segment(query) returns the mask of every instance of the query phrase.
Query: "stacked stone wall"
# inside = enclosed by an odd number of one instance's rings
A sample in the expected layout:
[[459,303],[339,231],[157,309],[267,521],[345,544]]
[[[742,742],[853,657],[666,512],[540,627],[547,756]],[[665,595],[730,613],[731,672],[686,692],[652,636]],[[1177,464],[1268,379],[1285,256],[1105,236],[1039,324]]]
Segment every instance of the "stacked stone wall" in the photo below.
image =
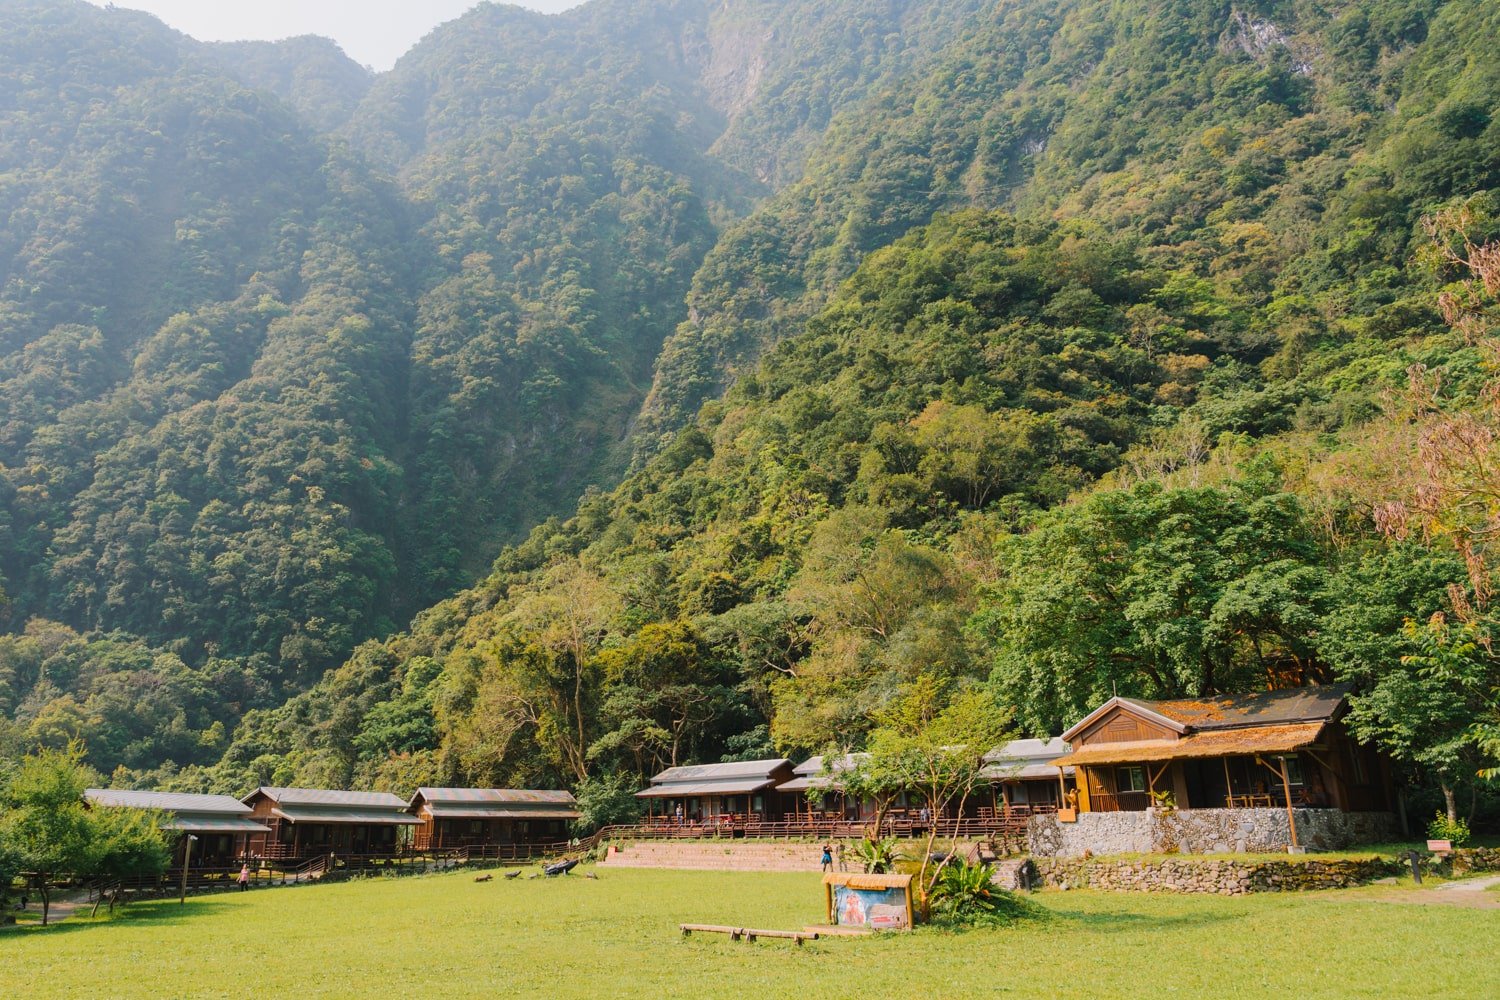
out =
[[[1079,857],[1086,855],[1185,853],[1189,854],[1267,853],[1284,851],[1291,842],[1287,812],[1283,809],[1198,809],[1079,813],[1076,823],[1062,823],[1054,816],[1035,816],[1028,823],[1028,847],[1035,857]],[[1338,850],[1365,843],[1388,842],[1395,837],[1396,821],[1390,813],[1347,813],[1330,809],[1294,809],[1299,845],[1310,850]]]
[[1441,874],[1448,876],[1459,876],[1500,871],[1500,848],[1461,848],[1444,857],[1434,868]]
[[1380,858],[1322,861],[1316,859],[1256,862],[1226,859],[1156,859],[1135,861],[1108,859],[1062,858],[1033,858],[1034,877],[1044,885],[1062,889],[1087,888],[1106,891],[1146,891],[1232,895],[1255,893],[1347,888],[1399,873],[1403,867],[1399,861]]

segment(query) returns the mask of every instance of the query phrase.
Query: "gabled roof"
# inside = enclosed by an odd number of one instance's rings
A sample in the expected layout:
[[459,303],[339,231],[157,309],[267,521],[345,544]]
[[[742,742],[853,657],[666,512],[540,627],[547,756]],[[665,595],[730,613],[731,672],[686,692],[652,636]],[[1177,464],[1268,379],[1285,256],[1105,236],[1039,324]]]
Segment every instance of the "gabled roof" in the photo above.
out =
[[1317,687],[1297,688],[1240,695],[1210,696],[1198,699],[1152,700],[1113,697],[1064,733],[1062,738],[1070,742],[1081,732],[1115,708],[1121,708],[1180,734],[1242,728],[1329,722],[1337,715],[1349,690],[1344,684]]
[[424,786],[417,789],[410,802],[413,806],[420,799],[432,804],[506,804],[519,806],[536,805],[573,805],[576,801],[572,793],[563,790],[449,788]]
[[148,809],[167,813],[160,824],[163,829],[200,833],[265,833],[269,828],[249,818],[250,808],[231,796],[108,789],[85,789],[84,799],[92,805],[105,808],[116,807]]
[[1181,734],[1186,732],[1187,726],[1148,707],[1149,703],[1136,701],[1115,696],[1087,715],[1079,722],[1062,734],[1062,739],[1070,743],[1075,739],[1077,735],[1117,708],[1123,708],[1132,713],[1144,717],[1157,724]]
[[748,794],[761,791],[777,783],[779,779],[777,772],[791,768],[791,762],[786,759],[768,759],[755,761],[683,766],[670,768],[653,777],[649,788],[637,793],[638,798],[659,798],[713,795],[729,795]]
[[434,817],[479,819],[580,819],[573,794],[567,791],[547,790],[450,788],[422,787],[417,790],[407,807],[409,811],[417,810],[425,801],[429,813]]
[[341,808],[387,808],[403,811],[407,803],[391,793],[263,786],[241,799],[245,804],[258,795],[262,795],[281,806],[311,806]]
[[700,782],[757,777],[769,778],[775,771],[792,765],[788,759],[772,759],[670,767],[650,779],[652,783]]
[[1138,701],[1134,703],[1180,723],[1196,731],[1331,721],[1339,711],[1350,689],[1348,685],[1329,685],[1248,694],[1168,701]]
[[821,755],[811,757],[794,768],[796,777],[777,786],[777,792],[803,792],[815,789],[837,789],[841,786],[837,774],[853,770],[870,757],[869,753],[850,753],[834,759],[827,769],[833,773],[824,774],[826,757]]
[[984,757],[985,762],[1000,763],[1027,763],[1055,759],[1068,751],[1068,743],[1061,737],[1052,737],[1046,740],[1038,739],[1023,739],[1011,741],[986,753]]
[[239,800],[227,795],[217,795],[89,788],[84,791],[84,798],[90,803],[97,806],[136,808],[169,812],[188,812],[198,814],[216,814],[228,816],[241,816],[250,814],[251,809]]
[[1066,754],[1069,748],[1067,743],[1060,737],[1053,737],[1045,740],[1037,739],[1015,740],[996,748],[985,754],[984,759],[986,763],[981,772],[981,777],[993,781],[1043,779],[1057,781],[1058,773],[1052,762]]

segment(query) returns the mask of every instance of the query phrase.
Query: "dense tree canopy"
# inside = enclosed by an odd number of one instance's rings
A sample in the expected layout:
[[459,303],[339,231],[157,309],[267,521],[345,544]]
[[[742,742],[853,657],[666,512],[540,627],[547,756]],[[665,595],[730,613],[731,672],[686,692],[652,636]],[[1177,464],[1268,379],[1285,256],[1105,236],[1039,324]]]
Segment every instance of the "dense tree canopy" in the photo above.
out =
[[205,47],[135,13],[64,0],[0,0],[0,663],[0,752],[87,743],[87,761],[122,782],[239,791],[260,783],[409,788],[421,782],[578,786],[595,818],[626,816],[638,776],[673,763],[854,749],[925,685],[945,693],[934,713],[987,698],[1026,735],[1051,735],[1111,691],[1165,697],[1330,680],[1354,684],[1353,720],[1410,769],[1454,789],[1494,762],[1486,519],[1487,463],[1464,465],[1462,445],[1494,441],[1491,243],[1500,233],[1499,10],[1477,0],[1242,4],[1085,0],[597,0],[555,18],[491,3],[434,32],[388,73],[371,76],[319,41]]

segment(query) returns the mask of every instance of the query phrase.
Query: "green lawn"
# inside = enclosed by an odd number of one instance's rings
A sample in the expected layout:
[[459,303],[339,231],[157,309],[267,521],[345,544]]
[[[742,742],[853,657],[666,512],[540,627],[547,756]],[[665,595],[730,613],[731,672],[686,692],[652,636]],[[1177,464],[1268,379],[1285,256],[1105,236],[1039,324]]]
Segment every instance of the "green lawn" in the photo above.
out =
[[471,873],[281,889],[131,905],[114,921],[74,919],[49,929],[21,928],[0,932],[0,997],[109,997],[310,996],[403,999],[408,996],[649,997],[1038,997],[1408,997],[1500,995],[1500,963],[1493,961],[1500,911],[1381,902],[1396,889],[1232,898],[1048,892],[1034,897],[1042,916],[1004,928],[820,941],[797,951],[788,942],[736,943],[702,935],[684,941],[675,928],[680,920],[792,928],[821,920],[822,888],[817,874],[748,874],[604,869],[597,881],[578,877],[474,883]]

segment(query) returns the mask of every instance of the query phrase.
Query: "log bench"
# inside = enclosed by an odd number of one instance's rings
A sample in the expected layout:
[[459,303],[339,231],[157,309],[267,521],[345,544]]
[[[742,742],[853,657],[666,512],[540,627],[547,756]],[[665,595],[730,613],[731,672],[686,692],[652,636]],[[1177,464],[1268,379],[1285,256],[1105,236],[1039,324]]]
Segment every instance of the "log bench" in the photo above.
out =
[[747,928],[724,925],[715,925],[682,923],[678,926],[685,938],[694,932],[727,934],[732,941],[742,938],[752,943],[759,937],[792,940],[799,948],[806,940],[818,940],[818,934],[813,932]]

